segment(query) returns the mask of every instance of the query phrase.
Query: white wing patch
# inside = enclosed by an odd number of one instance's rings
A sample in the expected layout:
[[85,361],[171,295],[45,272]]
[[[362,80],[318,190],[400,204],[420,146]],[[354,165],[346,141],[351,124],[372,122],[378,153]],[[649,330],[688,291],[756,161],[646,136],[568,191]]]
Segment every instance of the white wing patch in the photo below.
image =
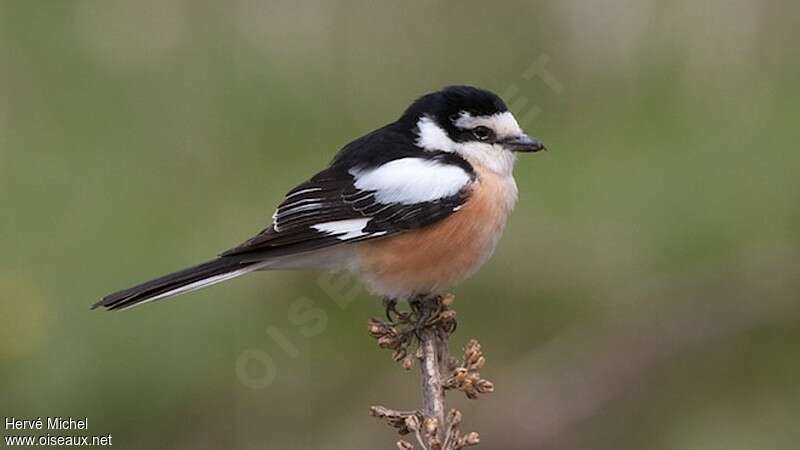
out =
[[312,225],[315,230],[333,235],[340,240],[349,240],[369,235],[364,230],[371,218],[364,218],[362,219],[351,219],[328,222]]
[[470,176],[463,168],[449,164],[444,164],[434,160],[419,158],[403,158],[391,161],[376,168],[367,170],[350,170],[355,179],[355,187],[360,190],[374,192],[376,201],[383,204],[396,204],[409,205],[437,200],[455,195],[465,187],[471,180]]

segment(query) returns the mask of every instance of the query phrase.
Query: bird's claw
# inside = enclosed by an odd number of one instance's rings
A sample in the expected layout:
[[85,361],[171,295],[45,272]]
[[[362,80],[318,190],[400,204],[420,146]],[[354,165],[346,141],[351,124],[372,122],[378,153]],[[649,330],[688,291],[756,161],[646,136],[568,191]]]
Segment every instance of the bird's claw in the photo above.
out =
[[394,315],[398,319],[402,319],[405,315],[397,310],[397,299],[393,298],[384,298],[383,302],[385,309],[385,313],[387,320],[391,323],[398,323],[392,315]]

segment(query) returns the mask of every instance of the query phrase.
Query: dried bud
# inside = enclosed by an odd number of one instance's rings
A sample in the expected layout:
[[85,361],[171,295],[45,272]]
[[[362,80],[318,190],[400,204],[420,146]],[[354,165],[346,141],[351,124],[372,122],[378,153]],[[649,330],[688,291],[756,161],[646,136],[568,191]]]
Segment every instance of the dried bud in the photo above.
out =
[[430,417],[425,419],[424,423],[425,431],[427,435],[432,436],[436,435],[438,428],[438,419]]
[[472,348],[465,352],[465,365],[470,368],[474,367],[482,356],[482,355],[479,349],[477,351],[473,348]]
[[413,366],[413,360],[410,356],[406,356],[402,361],[402,365],[403,369],[408,370],[410,370]]
[[446,294],[440,298],[442,299],[440,300],[442,305],[448,307],[452,305],[454,303],[455,297],[453,294]]
[[419,430],[420,422],[419,423],[419,418],[415,415],[410,415],[412,416],[408,416],[405,420],[405,424],[408,429],[412,431],[416,431]]
[[399,342],[394,336],[388,335],[384,335],[378,339],[378,343],[379,347],[386,349],[395,349],[399,347]]
[[464,392],[468,399],[474,400],[478,398],[478,392],[475,388],[471,383],[466,383],[462,388],[463,392]]
[[455,409],[451,409],[448,414],[448,420],[450,427],[454,427],[458,426],[461,422],[463,417],[461,412],[460,411]]
[[495,392],[494,391],[494,386],[492,382],[488,380],[482,379],[475,384],[475,386],[478,392],[482,394]]
[[413,445],[403,440],[399,440],[396,445],[399,450],[409,450],[413,449]]
[[480,437],[478,433],[476,432],[471,432],[462,438],[462,440],[466,446],[472,446],[476,445],[480,443]]
[[456,316],[457,315],[455,310],[446,310],[441,312],[439,316],[442,321],[445,322],[452,321]]
[[376,319],[369,319],[368,326],[368,332],[374,337],[379,337],[385,334],[385,328],[383,324]]
[[396,361],[400,361],[404,359],[406,357],[407,353],[406,349],[401,347],[395,351],[393,355],[393,359]]

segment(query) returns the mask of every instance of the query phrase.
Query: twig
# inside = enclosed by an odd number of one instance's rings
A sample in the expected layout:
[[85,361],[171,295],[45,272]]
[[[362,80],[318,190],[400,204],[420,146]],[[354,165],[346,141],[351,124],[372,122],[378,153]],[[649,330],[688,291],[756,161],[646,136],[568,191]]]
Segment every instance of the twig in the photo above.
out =
[[[454,297],[448,296],[416,299],[410,302],[411,310],[406,313],[397,313],[397,319],[389,322],[376,319],[370,319],[368,330],[382,348],[393,350],[393,359],[400,362],[407,371],[414,365],[409,349],[416,344],[415,357],[419,360],[422,396],[422,409],[412,411],[398,411],[380,406],[373,406],[370,411],[372,415],[383,420],[396,429],[401,436],[413,433],[418,445],[424,450],[457,450],[480,443],[479,433],[472,432],[462,436],[460,429],[462,413],[454,409],[445,415],[445,391],[450,390],[461,390],[470,399],[477,399],[479,394],[493,392],[494,384],[481,378],[479,371],[486,363],[477,340],[471,340],[465,349],[463,360],[460,364],[449,356],[448,343],[449,337],[455,329],[455,312],[451,307]],[[407,441],[399,440],[396,447],[403,450],[413,449],[414,445]]]
[[[420,331],[420,342],[419,346],[421,383],[423,402],[422,412],[424,417],[436,420],[435,427],[440,429],[439,425],[444,424],[444,397],[443,380],[441,372],[441,362],[446,356],[442,354],[442,348],[447,349],[447,338],[440,335],[434,327],[426,327]],[[426,302],[419,308],[427,314],[433,314],[431,302]],[[437,437],[441,437],[437,431]]]

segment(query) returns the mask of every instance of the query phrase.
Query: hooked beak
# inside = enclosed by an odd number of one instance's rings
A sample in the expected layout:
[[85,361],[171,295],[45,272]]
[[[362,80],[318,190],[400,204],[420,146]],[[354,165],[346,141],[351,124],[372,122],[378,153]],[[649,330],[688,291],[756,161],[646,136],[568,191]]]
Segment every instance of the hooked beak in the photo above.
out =
[[502,140],[501,142],[504,147],[513,152],[537,152],[542,150],[546,150],[545,146],[537,140],[525,134],[511,137]]

